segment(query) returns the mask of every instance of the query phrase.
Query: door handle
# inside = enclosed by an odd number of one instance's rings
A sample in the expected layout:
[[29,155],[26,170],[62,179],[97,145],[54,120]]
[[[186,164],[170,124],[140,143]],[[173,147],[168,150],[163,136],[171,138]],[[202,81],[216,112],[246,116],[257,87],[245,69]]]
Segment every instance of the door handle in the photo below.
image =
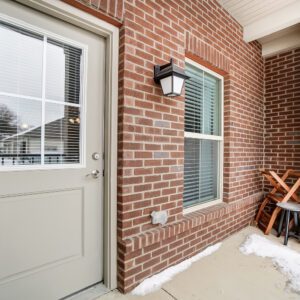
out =
[[100,174],[100,171],[96,169],[94,170],[92,170],[90,174],[86,175],[89,176],[90,176],[95,179],[99,178]]

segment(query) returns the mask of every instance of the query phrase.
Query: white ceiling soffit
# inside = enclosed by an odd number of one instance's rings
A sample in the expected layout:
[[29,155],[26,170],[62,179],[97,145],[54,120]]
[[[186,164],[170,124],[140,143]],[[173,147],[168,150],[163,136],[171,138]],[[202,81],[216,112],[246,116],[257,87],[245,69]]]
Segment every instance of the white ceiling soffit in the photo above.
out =
[[[300,45],[299,40],[299,27],[295,26],[300,23],[300,0],[216,0],[244,27],[244,39],[247,43],[258,39],[263,46],[263,55],[265,56],[280,52],[288,48],[289,49]],[[265,44],[267,49],[264,49]]]
[[258,39],[262,46],[262,55],[265,57],[271,56],[276,54],[290,50],[295,48],[300,47],[300,24],[299,24],[292,26],[265,37]]

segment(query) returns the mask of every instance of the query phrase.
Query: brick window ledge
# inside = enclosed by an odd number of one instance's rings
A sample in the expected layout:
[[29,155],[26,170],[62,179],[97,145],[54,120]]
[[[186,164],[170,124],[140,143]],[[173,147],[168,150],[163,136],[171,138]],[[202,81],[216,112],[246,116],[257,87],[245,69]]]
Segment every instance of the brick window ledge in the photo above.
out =
[[122,246],[124,252],[129,253],[145,247],[150,246],[156,243],[161,241],[183,233],[196,227],[206,223],[211,222],[220,218],[225,215],[232,214],[234,215],[236,211],[243,210],[256,204],[261,200],[262,192],[252,195],[245,199],[240,200],[230,203],[223,203],[214,205],[206,208],[200,209],[198,211],[187,214],[183,216],[181,221],[174,223],[161,227],[157,227],[144,232],[136,236],[128,238],[123,240],[119,240],[119,242]]

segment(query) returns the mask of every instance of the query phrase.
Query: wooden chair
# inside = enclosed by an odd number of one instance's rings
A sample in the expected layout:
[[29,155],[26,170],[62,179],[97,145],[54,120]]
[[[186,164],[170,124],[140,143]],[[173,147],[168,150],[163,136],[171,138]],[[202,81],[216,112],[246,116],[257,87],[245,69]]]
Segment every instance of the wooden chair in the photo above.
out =
[[[300,203],[300,199],[296,194],[298,189],[300,185],[300,173],[290,169],[288,169],[281,178],[273,171],[260,170],[262,174],[270,183],[274,188],[267,194],[262,203],[255,219],[255,222],[264,232],[267,236],[270,232],[275,222],[277,217],[281,210],[280,206],[276,206],[272,212],[268,212],[266,208],[271,204],[275,204],[282,202],[286,202],[291,199],[295,201]],[[285,181],[292,178],[296,178],[294,185],[290,188]]]

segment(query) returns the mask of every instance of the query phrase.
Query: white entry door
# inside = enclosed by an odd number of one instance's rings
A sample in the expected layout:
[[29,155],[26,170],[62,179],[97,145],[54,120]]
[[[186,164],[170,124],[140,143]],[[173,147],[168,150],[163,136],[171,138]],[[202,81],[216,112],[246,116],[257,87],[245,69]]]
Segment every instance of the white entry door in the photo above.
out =
[[19,4],[13,1],[0,0],[0,300],[36,300],[59,299],[102,280],[103,228],[102,206],[103,134],[103,118],[105,70],[105,40],[92,33]]

